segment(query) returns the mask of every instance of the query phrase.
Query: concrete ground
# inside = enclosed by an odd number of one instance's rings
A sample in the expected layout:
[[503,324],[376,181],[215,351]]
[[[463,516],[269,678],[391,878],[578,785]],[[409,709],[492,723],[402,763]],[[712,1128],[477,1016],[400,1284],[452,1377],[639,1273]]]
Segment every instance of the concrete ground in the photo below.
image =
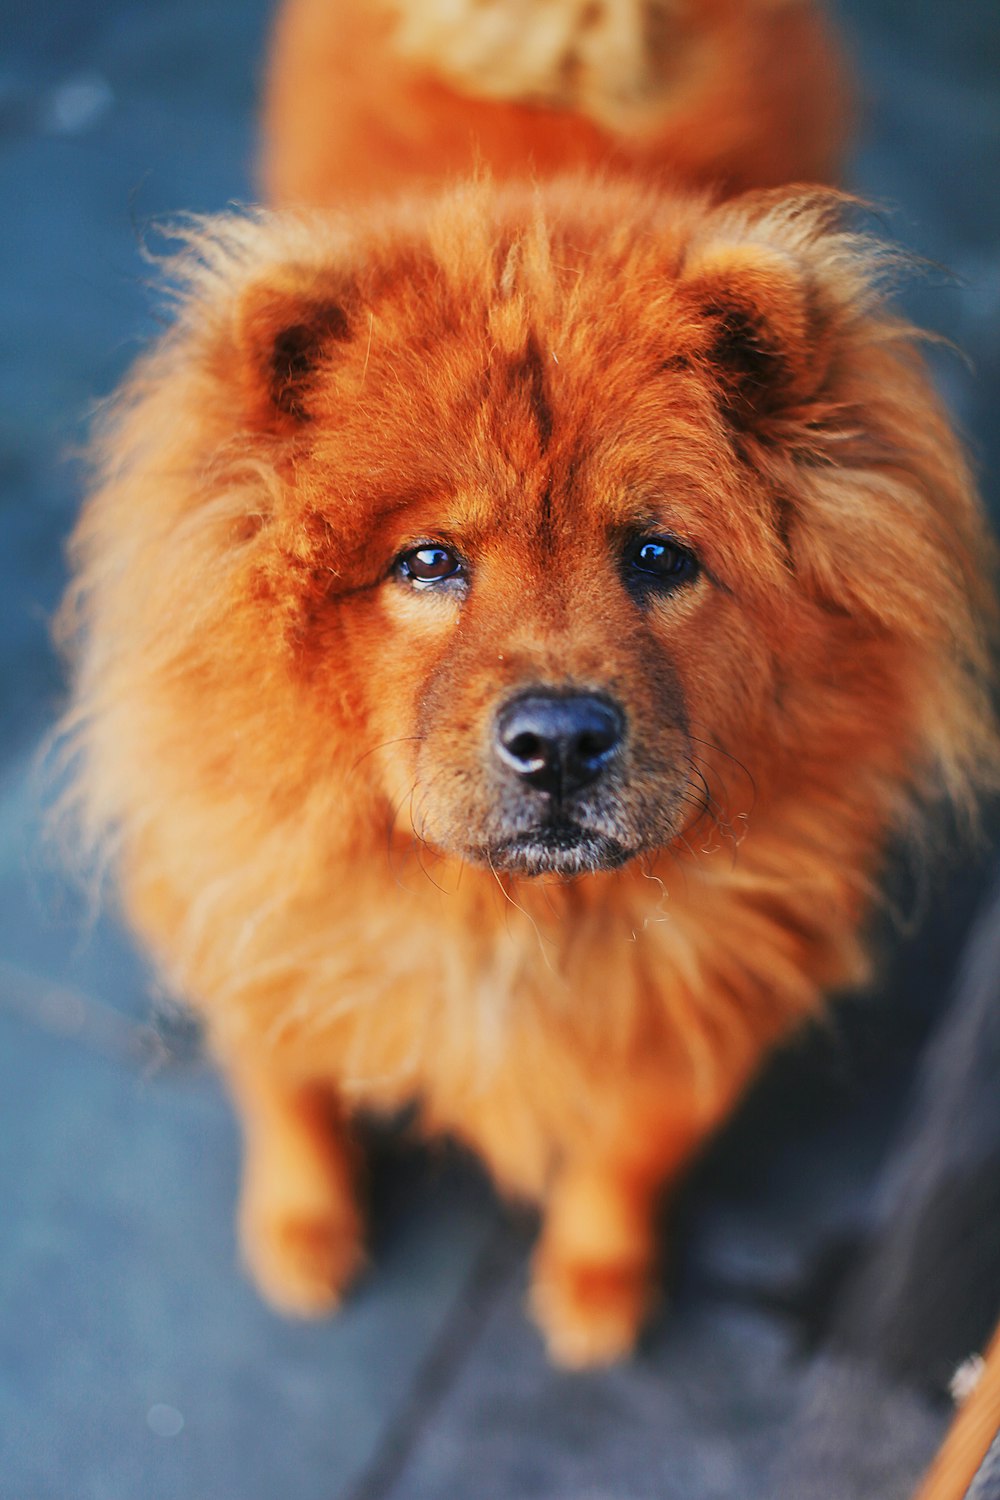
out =
[[[85,911],[41,853],[33,763],[62,691],[46,625],[62,584],[61,548],[82,491],[77,451],[93,402],[109,391],[152,328],[141,244],[146,223],[169,211],[218,209],[249,197],[255,105],[267,12],[261,1],[51,0],[0,20],[0,341],[0,1251],[0,1497],[4,1500],[444,1500],[754,1500],[777,1495],[768,1476],[813,1378],[834,1269],[874,1220],[878,1167],[900,1116],[918,1045],[939,1012],[988,860],[954,862],[922,929],[889,966],[882,988],[773,1069],[695,1176],[677,1218],[671,1304],[632,1363],[608,1373],[572,1377],[551,1371],[522,1308],[531,1222],[500,1207],[474,1165],[445,1150],[424,1153],[398,1134],[373,1141],[374,1271],[336,1321],[306,1327],[269,1314],[237,1272],[232,1220],[238,1149],[230,1112],[185,1020],[157,1005],[145,969],[111,919]],[[937,265],[910,294],[908,306],[969,356],[935,355],[938,377],[977,454],[994,516],[1000,501],[1000,14],[993,0],[846,0],[841,9],[867,91],[867,117],[852,176],[858,190],[894,207],[886,228]],[[895,1390],[860,1414],[857,1441],[880,1451],[885,1471],[845,1500],[901,1500],[946,1424],[947,1409],[920,1390]]]

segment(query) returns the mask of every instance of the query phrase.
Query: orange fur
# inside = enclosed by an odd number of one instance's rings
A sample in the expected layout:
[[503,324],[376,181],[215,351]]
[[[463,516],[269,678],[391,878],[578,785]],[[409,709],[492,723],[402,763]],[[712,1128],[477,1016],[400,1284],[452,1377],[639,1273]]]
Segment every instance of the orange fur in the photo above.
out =
[[[89,839],[115,847],[127,911],[173,988],[200,1009],[248,1122],[244,1230],[249,1261],[280,1303],[311,1312],[334,1303],[360,1255],[347,1137],[350,1114],[416,1102],[427,1130],[452,1132],[481,1153],[503,1186],[547,1206],[533,1300],[555,1356],[574,1364],[615,1357],[630,1346],[652,1295],[653,1204],[777,1041],[817,1012],[826,990],[860,982],[868,971],[864,934],[888,837],[944,798],[967,808],[996,775],[986,644],[992,618],[988,541],[964,459],[920,365],[913,333],[887,310],[877,288],[885,255],[840,225],[838,202],[824,193],[758,193],[727,203],[575,177],[532,188],[473,183],[440,197],[345,216],[268,214],[195,224],[173,269],[180,291],[176,325],[136,367],[97,440],[97,482],[72,544],[77,577],[62,623],[75,644],[79,810]],[[510,797],[490,746],[498,706],[537,683],[613,694],[628,717],[628,737],[604,815],[632,857],[617,870],[584,853],[580,878],[530,878],[499,866]],[[678,538],[701,560],[701,573],[672,592],[639,599],[626,585],[625,538],[651,529]],[[392,570],[394,558],[425,537],[448,540],[469,562],[468,595],[417,590]]]
[[497,178],[550,175],[574,167],[620,168],[652,181],[718,186],[732,192],[798,180],[836,181],[851,111],[846,71],[824,17],[810,0],[480,0],[285,0],[277,20],[267,84],[262,175],[266,195],[275,204],[328,206],[465,174],[483,165]]

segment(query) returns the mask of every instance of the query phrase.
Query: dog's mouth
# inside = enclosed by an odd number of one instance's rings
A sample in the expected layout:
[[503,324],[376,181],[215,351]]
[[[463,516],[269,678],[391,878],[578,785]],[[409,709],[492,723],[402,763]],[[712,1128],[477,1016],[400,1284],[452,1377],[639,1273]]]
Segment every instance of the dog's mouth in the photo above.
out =
[[636,853],[614,838],[568,821],[539,826],[473,852],[480,860],[496,869],[529,876],[552,874],[566,877],[620,868]]

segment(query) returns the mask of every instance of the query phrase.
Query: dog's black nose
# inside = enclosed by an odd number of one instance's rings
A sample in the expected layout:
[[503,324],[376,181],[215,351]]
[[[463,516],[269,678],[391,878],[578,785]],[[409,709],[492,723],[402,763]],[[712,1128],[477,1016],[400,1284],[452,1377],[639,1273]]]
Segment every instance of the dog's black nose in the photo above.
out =
[[498,758],[528,785],[552,796],[565,796],[595,781],[621,744],[625,721],[620,710],[605,700],[589,694],[563,695],[535,692],[514,699],[498,715],[495,741]]

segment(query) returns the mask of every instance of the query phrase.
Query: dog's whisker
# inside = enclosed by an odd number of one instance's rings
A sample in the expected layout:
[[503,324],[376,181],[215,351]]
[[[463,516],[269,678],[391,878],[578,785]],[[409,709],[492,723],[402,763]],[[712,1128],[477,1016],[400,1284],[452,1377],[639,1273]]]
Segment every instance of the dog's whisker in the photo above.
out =
[[348,774],[353,775],[361,764],[370,757],[380,751],[395,745],[405,743],[420,743],[423,737],[419,735],[410,735],[393,738],[375,744],[361,754],[352,764],[349,768]]
[[[538,943],[539,951],[546,966],[550,971],[555,972],[545,946],[543,935],[537,921],[525,907],[515,900],[505,885],[495,866],[490,851],[486,849],[486,855],[489,868],[495,880],[507,903],[524,917],[530,925]],[[507,915],[507,929],[510,933],[508,910]]]
[[432,846],[422,832],[414,810],[414,799],[417,793],[416,781],[411,789],[409,801],[409,810],[410,822],[413,833],[413,844],[416,860],[419,868],[427,880],[442,894],[449,894],[431,874],[424,861],[424,851],[430,850],[435,853]]
[[689,725],[689,737],[692,742],[713,753],[721,756],[739,770],[748,783],[751,794],[751,812],[756,803],[758,792],[756,781],[752,773],[743,761],[715,741],[691,733]]
[[[722,777],[698,757],[692,753],[687,756],[689,771],[702,788],[703,810],[705,815],[710,817],[713,826],[721,837],[731,843],[735,860],[740,845],[746,834],[749,814],[737,814],[735,818],[728,814],[712,792],[708,774],[715,774],[721,782]],[[728,790],[723,780],[725,803],[729,802]],[[684,830],[692,832],[694,827]]]
[[[398,798],[390,801],[390,815],[386,825],[386,855],[389,868],[397,888],[401,890],[409,889],[403,882],[397,867],[398,858],[406,851],[397,848],[395,837],[396,826],[402,809],[413,796],[414,786]],[[415,837],[411,829],[410,843],[411,847]]]

